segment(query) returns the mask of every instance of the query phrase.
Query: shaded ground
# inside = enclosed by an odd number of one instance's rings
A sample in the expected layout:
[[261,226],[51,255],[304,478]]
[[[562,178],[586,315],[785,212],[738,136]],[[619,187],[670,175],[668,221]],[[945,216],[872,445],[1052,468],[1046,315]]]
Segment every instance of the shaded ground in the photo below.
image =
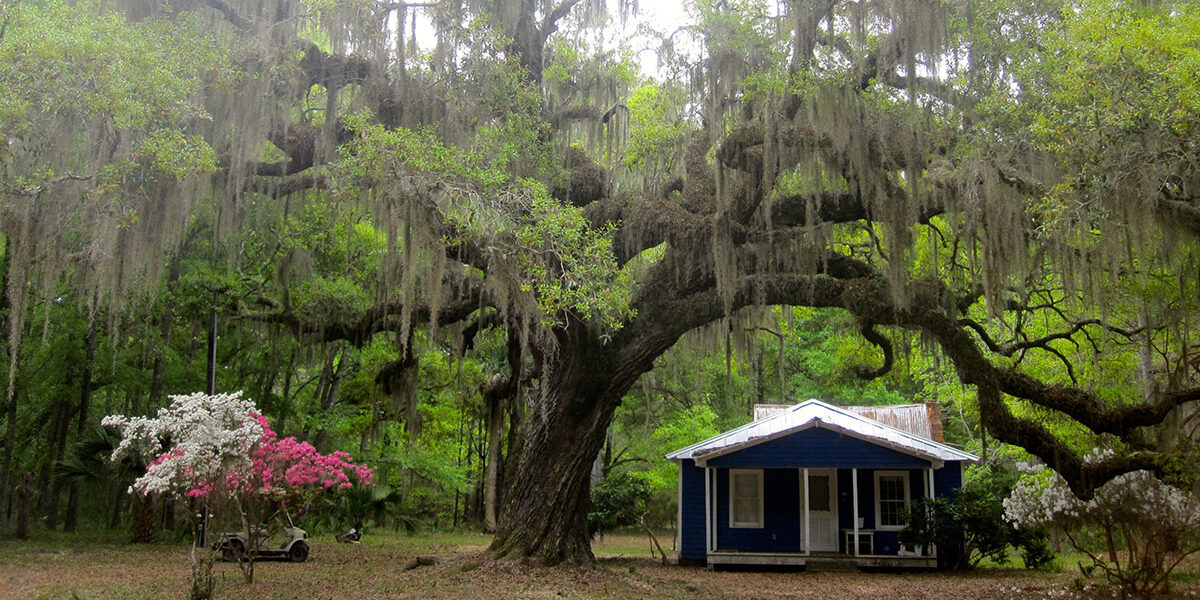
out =
[[[546,568],[510,561],[494,561],[482,553],[490,539],[477,535],[398,536],[369,534],[360,545],[336,544],[331,536],[314,538],[308,563],[261,562],[254,585],[243,584],[237,565],[217,563],[218,599],[457,599],[461,598],[550,599],[568,598],[595,599],[659,598],[670,599],[908,599],[1006,599],[1102,597],[1094,593],[1080,594],[1074,591],[1075,573],[1046,573],[1009,569],[982,570],[964,574],[927,573],[913,574],[711,572],[704,569],[662,565],[650,559],[645,538],[614,535],[597,544],[598,565],[594,568]],[[108,543],[77,543],[65,538],[57,542],[0,542],[0,600],[59,599],[76,597],[95,599],[186,599],[190,571],[187,547],[163,544],[131,546]],[[417,554],[446,557],[442,564],[407,571],[403,566]],[[1193,579],[1176,585],[1172,597],[1195,597],[1200,587]]]

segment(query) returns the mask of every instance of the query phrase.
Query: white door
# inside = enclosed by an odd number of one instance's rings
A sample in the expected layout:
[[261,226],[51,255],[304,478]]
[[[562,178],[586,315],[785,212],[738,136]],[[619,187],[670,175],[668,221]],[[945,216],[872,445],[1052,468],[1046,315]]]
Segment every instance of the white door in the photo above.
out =
[[[836,495],[836,471],[832,469],[808,469],[808,521],[811,531],[809,539],[812,546],[810,551],[821,552],[838,552],[838,525]],[[804,517],[802,513],[801,518],[803,523]]]

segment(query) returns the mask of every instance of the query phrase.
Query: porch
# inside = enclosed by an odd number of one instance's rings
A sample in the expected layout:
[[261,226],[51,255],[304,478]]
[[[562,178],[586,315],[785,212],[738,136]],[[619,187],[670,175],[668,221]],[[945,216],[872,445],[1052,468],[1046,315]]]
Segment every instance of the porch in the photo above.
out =
[[728,565],[740,565],[794,567],[802,567],[811,571],[852,571],[863,568],[896,569],[933,569],[937,567],[937,557],[882,555],[864,555],[854,556],[833,552],[793,553],[763,552],[715,551],[707,554],[707,564],[710,569]]
[[899,542],[904,510],[916,499],[935,497],[937,484],[933,465],[887,465],[891,469],[810,467],[774,468],[754,468],[746,464],[731,469],[710,464],[700,467],[704,480],[705,554],[708,565],[800,566],[816,570],[851,570],[857,568],[938,568],[937,547],[924,552],[903,547]]

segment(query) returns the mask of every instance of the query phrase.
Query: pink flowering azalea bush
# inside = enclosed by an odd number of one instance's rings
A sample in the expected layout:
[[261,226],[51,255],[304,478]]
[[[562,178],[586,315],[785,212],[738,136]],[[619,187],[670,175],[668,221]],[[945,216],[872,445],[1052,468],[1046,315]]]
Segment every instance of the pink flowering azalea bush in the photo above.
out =
[[365,466],[352,464],[350,454],[337,451],[323,456],[310,444],[291,437],[280,439],[269,426],[265,417],[255,414],[254,418],[262,429],[262,434],[257,445],[250,452],[251,464],[249,472],[232,472],[227,476],[226,488],[257,494],[278,500],[285,504],[298,500],[305,500],[321,490],[350,488],[356,482],[368,485],[372,479],[372,471]]

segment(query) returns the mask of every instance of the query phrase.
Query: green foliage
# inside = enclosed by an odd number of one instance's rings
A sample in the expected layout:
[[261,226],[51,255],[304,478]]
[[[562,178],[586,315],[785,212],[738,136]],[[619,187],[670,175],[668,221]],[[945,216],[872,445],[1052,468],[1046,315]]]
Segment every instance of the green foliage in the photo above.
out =
[[470,251],[488,249],[491,257],[512,264],[520,275],[515,287],[534,296],[541,313],[541,324],[546,327],[567,323],[567,313],[609,333],[621,328],[632,315],[629,305],[631,286],[626,274],[615,266],[608,229],[591,229],[578,208],[563,205],[549,196],[544,184],[528,178],[512,178],[488,156],[445,145],[428,132],[384,128],[370,123],[370,114],[362,113],[346,120],[357,137],[341,148],[343,181],[339,193],[349,193],[350,187],[378,187],[386,190],[398,183],[424,188],[435,182],[428,191],[436,198],[433,206],[421,206],[418,210],[431,210],[448,228],[439,242]]
[[177,179],[186,179],[194,175],[214,172],[217,168],[217,154],[200,136],[185,136],[177,130],[154,130],[142,142],[139,155],[148,160],[151,166]]
[[621,472],[615,474],[611,473],[592,486],[588,514],[588,522],[589,532],[593,535],[606,533],[620,527],[636,524],[647,512],[652,493],[650,481],[644,474],[633,472]]
[[685,135],[693,128],[680,114],[684,104],[681,90],[669,84],[649,83],[633,90],[627,102],[629,110],[630,136],[625,148],[623,164],[627,170],[643,172],[649,181],[656,181],[671,173],[674,168],[679,147],[683,144]]
[[1163,11],[1159,5],[1147,6],[1097,0],[1082,2],[1076,10],[1065,9],[1063,27],[1048,38],[1046,52],[1034,75],[1044,87],[1033,87],[1028,98],[1035,140],[1042,148],[1059,156],[1069,175],[1046,196],[1040,208],[1050,230],[1074,223],[1089,224],[1105,194],[1152,197],[1164,181],[1169,181],[1186,158],[1180,153],[1200,142],[1200,36],[1200,10],[1192,3],[1170,3],[1171,11]]
[[[0,129],[27,152],[44,145],[60,149],[56,152],[36,157],[37,162],[53,169],[40,178],[50,178],[58,169],[75,169],[89,164],[98,133],[120,131],[136,139],[144,136],[142,147],[155,166],[172,175],[188,175],[212,169],[215,162],[212,148],[200,138],[179,133],[175,128],[210,117],[198,100],[201,86],[216,77],[229,77],[221,51],[193,20],[171,23],[154,20],[131,24],[118,14],[101,11],[96,3],[86,2],[76,5],[58,1],[42,3],[19,3],[9,14],[4,36],[0,43]],[[86,134],[84,124],[97,131]]]
[[[971,569],[986,559],[999,564],[1006,563],[1010,546],[1021,552],[1026,568],[1041,568],[1055,558],[1047,543],[1048,535],[1043,528],[1015,526],[1005,518],[1004,500],[1010,495],[1017,479],[1015,474],[993,466],[983,466],[970,469],[967,480],[953,499],[923,499],[912,504],[909,510],[906,527],[898,534],[903,545],[927,549],[932,546],[955,547],[962,543],[962,552],[956,569]],[[962,537],[951,539],[952,534]]]
[[359,315],[371,305],[371,299],[359,284],[344,277],[327,278],[318,277],[302,282],[293,298],[296,314],[308,322],[317,323],[338,323]]
[[620,329],[633,314],[630,304],[632,285],[624,271],[617,269],[611,247],[611,231],[591,229],[579,209],[561,204],[549,196],[544,186],[527,180],[525,184],[532,193],[528,217],[516,232],[517,249],[516,258],[527,281],[521,288],[535,293],[542,311],[547,316],[542,325],[550,326],[566,321],[560,316],[567,312],[573,313],[581,320],[611,332]]

